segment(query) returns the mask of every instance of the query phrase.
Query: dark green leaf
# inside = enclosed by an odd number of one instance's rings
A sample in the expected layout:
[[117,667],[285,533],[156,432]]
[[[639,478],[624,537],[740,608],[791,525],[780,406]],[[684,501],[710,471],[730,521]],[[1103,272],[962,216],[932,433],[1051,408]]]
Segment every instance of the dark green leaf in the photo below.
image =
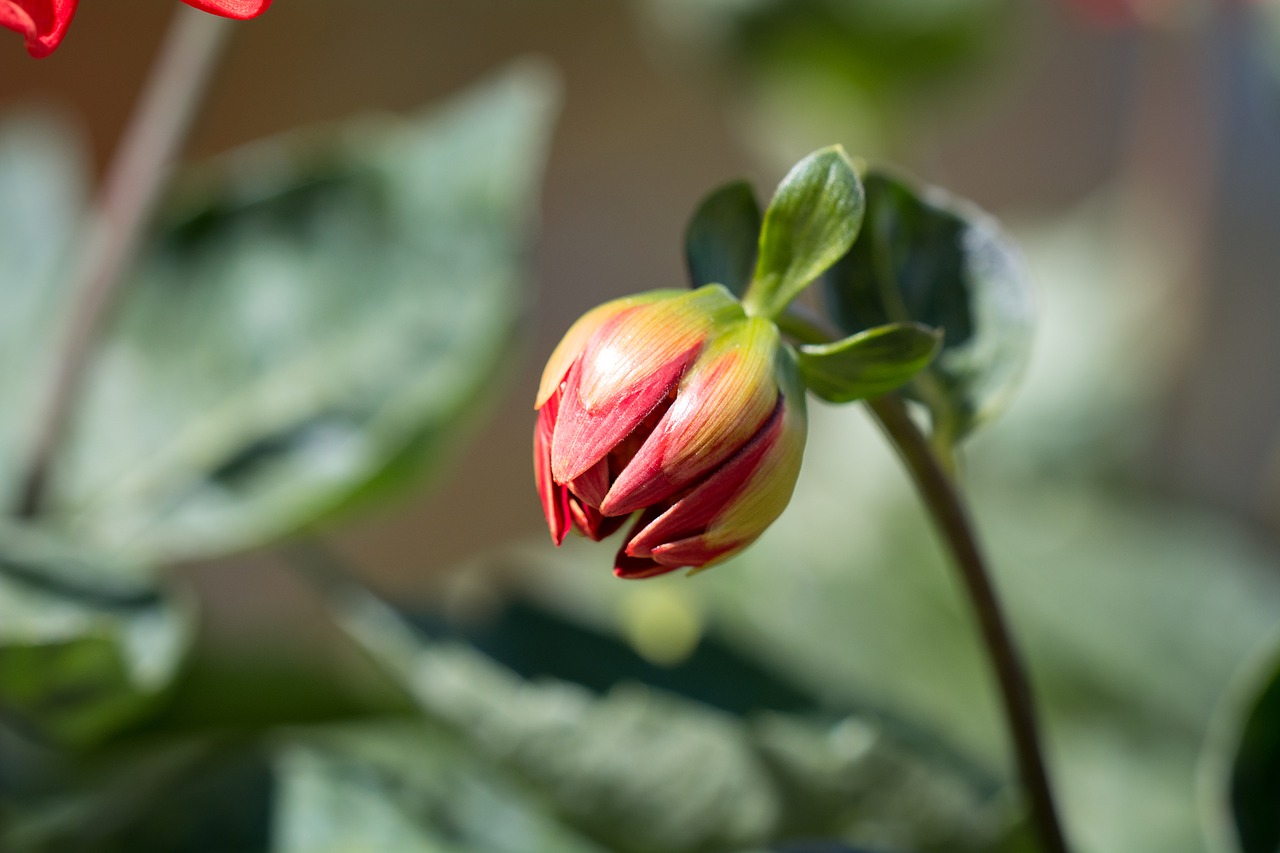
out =
[[1240,850],[1244,853],[1274,853],[1280,849],[1280,657],[1276,657],[1268,669],[1259,689],[1252,693],[1239,727],[1234,759],[1231,763],[1229,785],[1230,806]]
[[[153,590],[120,587],[115,580],[141,571],[115,569],[108,560],[81,554],[73,556],[53,546],[35,543],[9,529],[0,534],[0,707],[25,730],[40,738],[75,746],[91,745],[134,721],[154,707],[168,689],[188,647],[193,623],[190,608]],[[113,585],[86,586],[84,565],[100,564],[102,577]],[[71,562],[79,563],[73,570],[65,567]]]
[[165,559],[213,555],[257,545],[316,523],[385,486],[419,477],[460,437],[462,420],[500,375],[521,309],[526,240],[546,143],[554,88],[541,68],[524,67],[421,119],[354,123],[327,135],[296,135],[256,145],[217,164],[192,181],[150,250],[88,378],[86,397],[53,494],[53,518],[89,541]]
[[872,169],[866,176],[867,214],[859,241],[824,277],[835,320],[848,335],[892,322],[918,322],[945,331],[941,352],[926,371],[905,392],[930,406],[936,430],[949,440],[957,440],[1000,410],[1022,373],[1029,354],[1032,318],[1029,278],[1023,259],[992,218],[934,188],[919,188],[886,172]]
[[754,269],[761,226],[761,213],[750,183],[740,181],[727,184],[707,196],[698,207],[686,230],[686,259],[692,287],[696,287],[719,282],[740,298],[746,293]]
[[814,279],[846,252],[857,236],[863,217],[865,204],[863,188],[844,150],[837,145],[813,153],[802,160],[784,177],[766,211],[760,236],[757,262],[745,302],[763,316],[777,316]]
[[12,819],[0,822],[0,848],[9,853],[59,853],[72,850],[87,853],[125,853],[129,851],[182,851],[186,853],[257,853],[266,849],[273,798],[273,781],[261,750],[228,741],[156,739],[128,749],[105,750],[58,760],[45,767],[43,784],[32,786],[13,801]]
[[900,387],[928,365],[939,350],[942,336],[940,332],[917,323],[899,323],[873,328],[831,344],[801,346],[797,348],[799,364],[806,386],[818,396],[831,402],[842,403],[881,395]]

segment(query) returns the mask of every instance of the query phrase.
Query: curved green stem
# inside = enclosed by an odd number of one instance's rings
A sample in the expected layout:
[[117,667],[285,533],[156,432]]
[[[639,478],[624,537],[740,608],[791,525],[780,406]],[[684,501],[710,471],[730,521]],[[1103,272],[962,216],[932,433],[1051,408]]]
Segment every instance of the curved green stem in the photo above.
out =
[[907,467],[938,531],[947,544],[968,593],[996,677],[1020,775],[1025,788],[1031,815],[1045,853],[1069,853],[1045,764],[1031,689],[964,503],[951,478],[929,442],[910,417],[902,400],[890,395],[868,401],[868,405]]
[[15,512],[26,519],[38,515],[44,505],[49,477],[75,408],[83,378],[102,328],[119,296],[121,277],[134,257],[175,164],[224,47],[231,25],[226,19],[179,6],[167,32],[159,55],[150,68],[145,88],[111,162],[96,208],[91,217],[71,288],[73,302],[69,330],[56,359],[50,394],[38,410],[34,445],[27,460]]

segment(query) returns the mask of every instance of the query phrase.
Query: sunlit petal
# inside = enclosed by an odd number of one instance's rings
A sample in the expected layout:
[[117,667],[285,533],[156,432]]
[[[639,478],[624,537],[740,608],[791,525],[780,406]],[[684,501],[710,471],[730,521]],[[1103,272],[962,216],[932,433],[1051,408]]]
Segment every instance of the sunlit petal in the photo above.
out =
[[774,377],[776,354],[781,343],[775,326],[767,320],[755,318],[742,321],[710,343],[681,381],[675,400],[642,447],[618,477],[600,509],[607,514],[627,513],[665,499],[696,481],[732,456],[757,432],[777,404],[778,390]]

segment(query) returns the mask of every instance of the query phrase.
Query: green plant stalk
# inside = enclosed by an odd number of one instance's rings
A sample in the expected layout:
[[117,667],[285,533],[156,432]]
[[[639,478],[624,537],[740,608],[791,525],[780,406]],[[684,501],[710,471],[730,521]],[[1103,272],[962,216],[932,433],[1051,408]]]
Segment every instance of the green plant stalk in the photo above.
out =
[[901,398],[888,395],[868,401],[869,407],[903,461],[952,556],[967,591],[997,680],[1020,777],[1025,789],[1033,823],[1045,853],[1069,853],[1046,767],[1031,689],[965,505],[946,468],[927,439],[911,419]]
[[100,335],[120,294],[122,276],[133,260],[162,193],[165,189],[221,56],[233,24],[222,18],[182,6],[177,8],[158,55],[148,73],[147,82],[109,166],[97,204],[90,219],[71,286],[72,306],[67,334],[57,354],[48,395],[37,412],[36,429],[19,488],[15,512],[21,518],[35,518],[43,509],[55,460],[72,420],[85,374]]

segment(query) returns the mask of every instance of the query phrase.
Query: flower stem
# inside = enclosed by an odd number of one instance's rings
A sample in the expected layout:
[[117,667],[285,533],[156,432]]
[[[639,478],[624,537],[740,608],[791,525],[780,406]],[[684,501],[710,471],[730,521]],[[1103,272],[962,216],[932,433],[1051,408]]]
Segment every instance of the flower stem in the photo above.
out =
[[73,300],[68,330],[56,357],[50,390],[41,408],[14,511],[22,518],[33,518],[42,511],[55,458],[68,430],[86,370],[100,334],[119,296],[122,274],[133,259],[182,148],[231,29],[227,20],[179,5],[148,75],[144,89],[110,163],[96,207],[90,218],[71,286]]
[[952,480],[931,445],[911,419],[902,400],[893,396],[885,396],[868,401],[870,408],[906,465],[938,530],[946,542],[966,588],[999,685],[1005,715],[1019,771],[1025,789],[1033,822],[1045,853],[1069,853],[1046,769],[1030,686],[998,598],[966,508]]

